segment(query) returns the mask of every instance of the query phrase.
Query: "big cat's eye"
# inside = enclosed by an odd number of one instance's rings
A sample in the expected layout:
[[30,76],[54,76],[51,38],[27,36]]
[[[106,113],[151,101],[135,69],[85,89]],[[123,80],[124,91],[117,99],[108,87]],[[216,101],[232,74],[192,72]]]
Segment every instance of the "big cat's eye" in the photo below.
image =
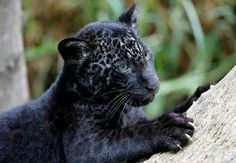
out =
[[124,73],[129,72],[131,70],[127,64],[123,63],[119,65],[119,70]]
[[149,52],[145,52],[147,53],[144,53],[144,57],[146,61],[149,61],[150,57],[150,53]]

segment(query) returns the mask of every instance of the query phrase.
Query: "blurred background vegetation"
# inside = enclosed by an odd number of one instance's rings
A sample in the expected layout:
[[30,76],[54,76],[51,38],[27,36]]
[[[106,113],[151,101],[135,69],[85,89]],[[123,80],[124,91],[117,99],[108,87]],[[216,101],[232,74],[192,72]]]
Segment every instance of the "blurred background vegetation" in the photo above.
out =
[[[139,32],[144,41],[151,47],[155,55],[155,67],[160,78],[161,82],[161,88],[154,101],[145,109],[148,115],[152,118],[166,110],[171,108],[179,102],[193,93],[198,86],[213,82],[223,77],[236,63],[236,0],[148,0],[144,1],[140,0],[135,0],[138,4],[139,8],[138,20]],[[60,69],[62,62],[57,51],[57,44],[60,39],[75,33],[88,23],[101,20],[115,20],[132,2],[132,0],[33,0],[23,0],[24,20],[24,34],[25,54],[27,61],[31,98],[36,98],[42,94],[50,85],[54,80]]]

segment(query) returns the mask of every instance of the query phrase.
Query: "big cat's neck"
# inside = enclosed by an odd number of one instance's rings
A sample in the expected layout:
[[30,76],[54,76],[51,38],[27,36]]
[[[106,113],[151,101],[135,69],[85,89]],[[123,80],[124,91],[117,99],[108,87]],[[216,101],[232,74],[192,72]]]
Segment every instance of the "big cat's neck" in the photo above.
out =
[[65,70],[65,68],[64,65],[60,72],[53,84],[50,87],[44,94],[42,97],[44,100],[48,99],[50,104],[51,103],[58,105],[56,106],[66,106],[70,105],[84,101],[81,97],[80,94],[80,92],[73,90],[73,81],[70,80],[69,72],[68,74]]

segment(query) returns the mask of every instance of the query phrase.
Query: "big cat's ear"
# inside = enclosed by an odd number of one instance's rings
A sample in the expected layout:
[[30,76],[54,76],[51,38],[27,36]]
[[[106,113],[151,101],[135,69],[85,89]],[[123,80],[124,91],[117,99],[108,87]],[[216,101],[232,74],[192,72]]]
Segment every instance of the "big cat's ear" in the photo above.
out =
[[118,21],[126,24],[130,26],[134,29],[136,29],[137,15],[137,7],[135,3],[133,4],[123,13],[121,15],[118,19]]
[[64,60],[65,61],[66,61],[71,58],[75,58],[79,60],[81,60],[88,56],[89,55],[89,51],[90,47],[86,41],[82,40],[72,37],[70,38],[66,38],[60,41],[58,45],[58,50]]

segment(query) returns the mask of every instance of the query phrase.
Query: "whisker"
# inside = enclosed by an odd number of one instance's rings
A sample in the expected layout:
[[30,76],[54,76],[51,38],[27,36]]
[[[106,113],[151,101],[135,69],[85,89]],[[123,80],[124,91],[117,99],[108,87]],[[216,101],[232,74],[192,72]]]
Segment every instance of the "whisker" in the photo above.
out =
[[[113,111],[116,107],[118,105],[122,102],[120,101],[124,101],[123,100],[127,95],[128,94],[123,94],[123,96],[122,96],[111,106],[109,111],[107,115],[109,116],[112,111],[113,113]],[[115,107],[114,109],[112,108]]]
[[[119,119],[118,119],[118,125],[120,125],[121,122],[122,113],[123,113],[124,109],[128,109],[126,108],[128,104],[128,107],[130,107],[130,104],[129,103],[131,102],[132,99],[130,98],[129,100],[127,100],[127,102],[124,104],[124,106],[119,116]],[[129,97],[132,97],[132,95],[130,95]],[[129,109],[129,108],[128,108]]]
[[123,96],[122,96],[117,104],[116,104],[114,109],[112,109],[112,112],[106,116],[106,120],[108,118],[107,124],[109,124],[110,121],[115,114],[119,108],[124,102],[125,101],[126,101],[129,96],[127,94]]
[[118,95],[107,104],[102,110],[106,110],[111,103],[112,105],[112,101],[113,102],[128,92],[124,92],[122,93],[121,93]]
[[124,91],[130,89],[128,88],[124,89],[122,89],[110,91],[100,94],[102,95],[95,96],[98,97],[103,96],[108,94],[113,93]]

